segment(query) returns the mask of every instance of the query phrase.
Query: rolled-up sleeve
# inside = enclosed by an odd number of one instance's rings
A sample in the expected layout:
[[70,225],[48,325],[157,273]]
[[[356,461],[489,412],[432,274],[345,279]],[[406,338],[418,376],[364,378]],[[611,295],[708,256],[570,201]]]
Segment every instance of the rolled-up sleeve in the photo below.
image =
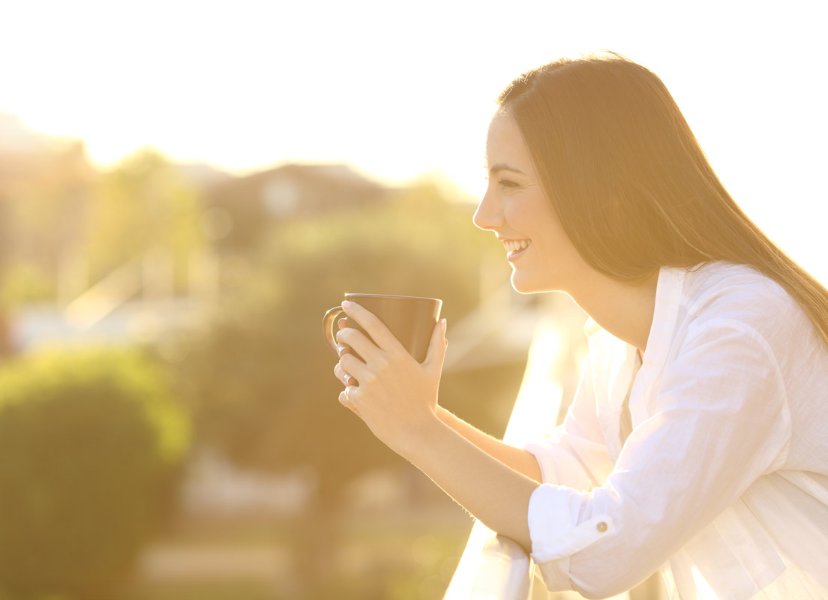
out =
[[739,498],[757,478],[776,467],[784,457],[791,429],[784,382],[772,349],[756,330],[741,322],[716,319],[693,329],[643,400],[649,403],[644,418],[630,434],[612,471],[600,486],[590,489],[552,480],[538,487],[531,496],[528,517],[533,557],[550,591],[574,589],[588,597],[605,597],[627,590],[652,573],[698,531]]

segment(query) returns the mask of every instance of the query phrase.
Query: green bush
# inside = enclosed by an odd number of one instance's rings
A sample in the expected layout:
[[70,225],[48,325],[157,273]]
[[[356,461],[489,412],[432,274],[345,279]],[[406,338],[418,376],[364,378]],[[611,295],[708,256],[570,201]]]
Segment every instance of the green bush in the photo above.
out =
[[111,598],[112,589],[129,573],[143,545],[156,530],[171,507],[175,483],[188,443],[188,421],[171,397],[167,380],[158,368],[137,354],[123,351],[86,351],[35,356],[15,361],[0,368],[0,595],[28,598],[51,594],[79,598]]

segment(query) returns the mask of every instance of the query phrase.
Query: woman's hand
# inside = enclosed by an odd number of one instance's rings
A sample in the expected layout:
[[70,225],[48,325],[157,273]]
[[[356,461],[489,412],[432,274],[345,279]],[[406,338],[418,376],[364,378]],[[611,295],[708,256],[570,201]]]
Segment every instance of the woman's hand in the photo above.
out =
[[[407,352],[389,330],[372,314],[358,305],[342,303],[349,322],[357,322],[372,338],[345,324],[336,336],[340,348],[340,360],[334,371],[343,382],[349,377],[355,378],[340,396],[340,401],[357,414],[380,440],[423,472],[447,493],[490,528],[518,542],[528,552],[531,547],[527,516],[530,498],[538,482],[509,467],[483,450],[441,421],[437,415],[438,388],[446,350],[445,320],[434,327],[426,359],[420,364]],[[349,353],[344,346],[351,347],[364,361]]]
[[403,455],[411,444],[422,438],[421,432],[436,420],[438,391],[447,344],[444,319],[435,326],[425,360],[421,363],[417,362],[378,318],[360,305],[347,301],[342,304],[346,316],[357,323],[369,334],[370,338],[358,330],[346,326],[336,334],[338,345],[352,348],[363,360],[341,348],[339,362],[334,369],[336,376],[347,385],[339,397],[340,402],[360,417],[377,437],[392,449]]

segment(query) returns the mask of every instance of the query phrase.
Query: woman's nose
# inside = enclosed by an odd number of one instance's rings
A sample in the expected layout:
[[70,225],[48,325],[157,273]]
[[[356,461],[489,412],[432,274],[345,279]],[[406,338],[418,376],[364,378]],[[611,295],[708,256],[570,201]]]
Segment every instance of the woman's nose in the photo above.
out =
[[487,192],[482,198],[475,211],[473,218],[474,225],[480,229],[489,231],[494,230],[501,226],[503,222],[502,210]]

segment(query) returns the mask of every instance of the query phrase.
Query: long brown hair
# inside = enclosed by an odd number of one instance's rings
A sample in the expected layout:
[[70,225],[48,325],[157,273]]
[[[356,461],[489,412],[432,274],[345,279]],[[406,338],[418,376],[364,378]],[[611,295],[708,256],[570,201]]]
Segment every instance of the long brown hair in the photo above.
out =
[[639,281],[651,276],[662,266],[687,267],[718,260],[749,265],[778,282],[801,305],[828,345],[828,291],[771,242],[734,202],[713,171],[679,109],[663,82],[648,69],[615,54],[604,56],[560,60],[523,74],[499,96],[499,106],[515,119],[535,160],[537,172],[566,232],[581,255],[595,269],[619,280]]

